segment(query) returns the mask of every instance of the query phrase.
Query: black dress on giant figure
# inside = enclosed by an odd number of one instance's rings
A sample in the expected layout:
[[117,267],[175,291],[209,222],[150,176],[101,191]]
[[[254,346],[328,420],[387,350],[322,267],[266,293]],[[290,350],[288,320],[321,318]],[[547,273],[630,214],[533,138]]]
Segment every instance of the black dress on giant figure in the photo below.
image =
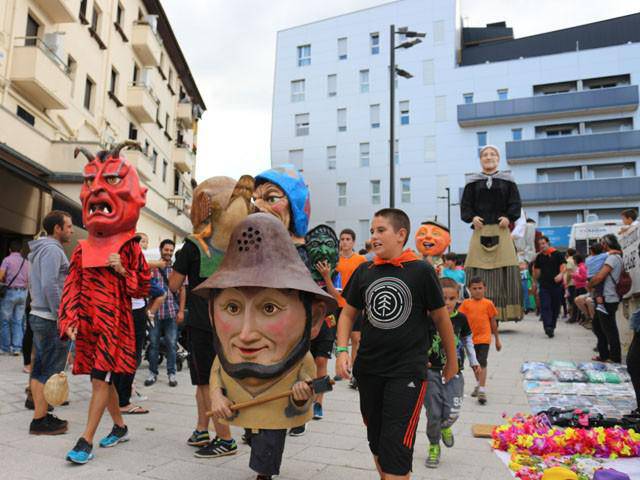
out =
[[498,148],[489,144],[480,150],[481,172],[470,176],[464,190],[461,202],[461,220],[471,224],[474,231],[469,246],[465,267],[467,281],[474,277],[482,277],[486,286],[486,296],[493,301],[498,311],[498,321],[520,321],[523,316],[521,283],[516,251],[510,233],[509,224],[516,221],[521,216],[521,204],[519,192],[516,183],[509,173],[498,170],[500,157]]

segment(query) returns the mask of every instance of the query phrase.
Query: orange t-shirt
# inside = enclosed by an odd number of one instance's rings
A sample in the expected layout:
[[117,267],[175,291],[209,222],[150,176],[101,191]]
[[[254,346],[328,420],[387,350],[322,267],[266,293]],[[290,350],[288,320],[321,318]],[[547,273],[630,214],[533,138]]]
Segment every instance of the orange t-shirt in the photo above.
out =
[[[361,255],[354,253],[351,257],[347,258],[346,257],[340,256],[336,269],[336,270],[341,276],[342,288],[345,289],[353,273],[358,266],[362,263],[367,261],[365,257]],[[338,303],[340,308],[343,308],[345,306],[346,302],[341,295]]]
[[491,344],[491,319],[497,316],[498,313],[492,301],[486,298],[480,300],[476,300],[472,299],[465,299],[458,310],[466,315],[470,327],[472,332],[473,340],[473,344]]

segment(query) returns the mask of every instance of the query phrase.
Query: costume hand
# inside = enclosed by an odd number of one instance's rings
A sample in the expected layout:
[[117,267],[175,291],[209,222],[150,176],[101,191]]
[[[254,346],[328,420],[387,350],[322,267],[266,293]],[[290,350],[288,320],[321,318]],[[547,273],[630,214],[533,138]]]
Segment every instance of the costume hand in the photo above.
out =
[[123,266],[121,262],[121,259],[120,254],[116,253],[111,253],[113,254],[110,254],[107,261],[107,265],[112,268],[118,273],[121,275],[125,275],[126,271]]
[[445,383],[449,382],[453,378],[458,374],[458,368],[457,359],[451,360],[447,359],[444,366],[443,370],[442,377]]
[[219,388],[216,388],[211,390],[211,410],[213,418],[218,419],[232,418],[234,414],[233,413],[230,408],[232,402],[228,398],[224,396],[222,392]]
[[66,330],[66,334],[68,338],[72,341],[74,341],[76,340],[77,330],[77,326],[71,326],[73,327],[68,327]]
[[336,362],[336,374],[345,379],[351,379],[351,358],[348,352],[340,352],[337,357]]
[[507,228],[509,225],[509,220],[507,217],[501,216],[503,217],[499,217],[499,227],[502,228]]
[[181,325],[184,321],[184,311],[178,311],[176,318],[176,323],[177,325]]
[[311,398],[314,394],[313,389],[307,383],[303,381],[299,381],[293,385],[292,389],[292,393],[293,399],[297,402],[301,403],[305,402]]
[[496,338],[495,341],[496,350],[501,352],[502,346],[501,342],[499,338]]
[[474,229],[481,229],[484,225],[484,220],[483,218],[478,216],[474,216],[472,220],[472,223],[474,227]]
[[471,367],[474,373],[474,374],[479,375],[481,371],[481,366],[479,365],[474,365]]
[[327,261],[323,260],[324,261],[317,262],[315,266],[317,270],[326,282],[329,283],[330,281],[330,276],[331,270],[329,265]]

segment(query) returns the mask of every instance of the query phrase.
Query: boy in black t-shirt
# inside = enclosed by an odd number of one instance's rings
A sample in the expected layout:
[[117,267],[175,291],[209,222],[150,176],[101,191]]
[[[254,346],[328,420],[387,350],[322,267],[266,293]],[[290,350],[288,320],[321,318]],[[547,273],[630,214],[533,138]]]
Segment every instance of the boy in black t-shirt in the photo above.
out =
[[462,374],[466,349],[470,365],[476,373],[480,368],[475,352],[471,330],[465,315],[456,310],[460,294],[460,284],[450,278],[441,278],[440,282],[446,307],[450,317],[454,332],[459,373],[446,384],[442,383],[442,371],[446,357],[439,334],[433,328],[431,334],[432,342],[429,351],[429,361],[427,375],[428,388],[424,403],[427,415],[427,436],[430,443],[426,462],[426,466],[430,468],[438,468],[440,456],[440,441],[441,437],[445,447],[451,448],[454,444],[454,439],[451,427],[458,418],[462,407],[464,384],[464,378]]
[[427,386],[425,382],[431,320],[440,335],[447,358],[443,371],[444,380],[448,382],[457,372],[457,367],[453,328],[443,301],[441,289],[433,267],[420,259],[409,249],[403,251],[410,231],[410,218],[400,209],[384,209],[377,212],[372,219],[371,242],[376,256],[373,261],[362,263],[354,272],[343,296],[347,302],[342,311],[338,323],[336,374],[346,378],[351,377],[351,359],[348,353],[347,343],[358,311],[366,308],[366,319],[362,327],[362,337],[353,373],[357,380],[360,393],[360,408],[367,430],[367,437],[380,477],[385,479],[408,478],[411,470],[415,435]]

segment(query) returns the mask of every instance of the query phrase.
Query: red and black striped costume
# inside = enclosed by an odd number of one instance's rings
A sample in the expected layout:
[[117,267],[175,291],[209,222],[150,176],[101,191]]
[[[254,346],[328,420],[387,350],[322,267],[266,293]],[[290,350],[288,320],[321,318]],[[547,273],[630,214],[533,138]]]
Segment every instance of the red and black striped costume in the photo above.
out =
[[66,332],[69,327],[77,326],[75,361],[73,367],[73,374],[89,374],[93,371],[134,374],[136,369],[135,337],[131,303],[131,297],[140,298],[148,296],[151,274],[138,242],[138,237],[125,242],[119,252],[126,275],[122,276],[109,267],[82,268],[82,245],[78,245],[72,255],[69,274],[65,282],[59,312],[59,330],[62,337],[66,336]]

